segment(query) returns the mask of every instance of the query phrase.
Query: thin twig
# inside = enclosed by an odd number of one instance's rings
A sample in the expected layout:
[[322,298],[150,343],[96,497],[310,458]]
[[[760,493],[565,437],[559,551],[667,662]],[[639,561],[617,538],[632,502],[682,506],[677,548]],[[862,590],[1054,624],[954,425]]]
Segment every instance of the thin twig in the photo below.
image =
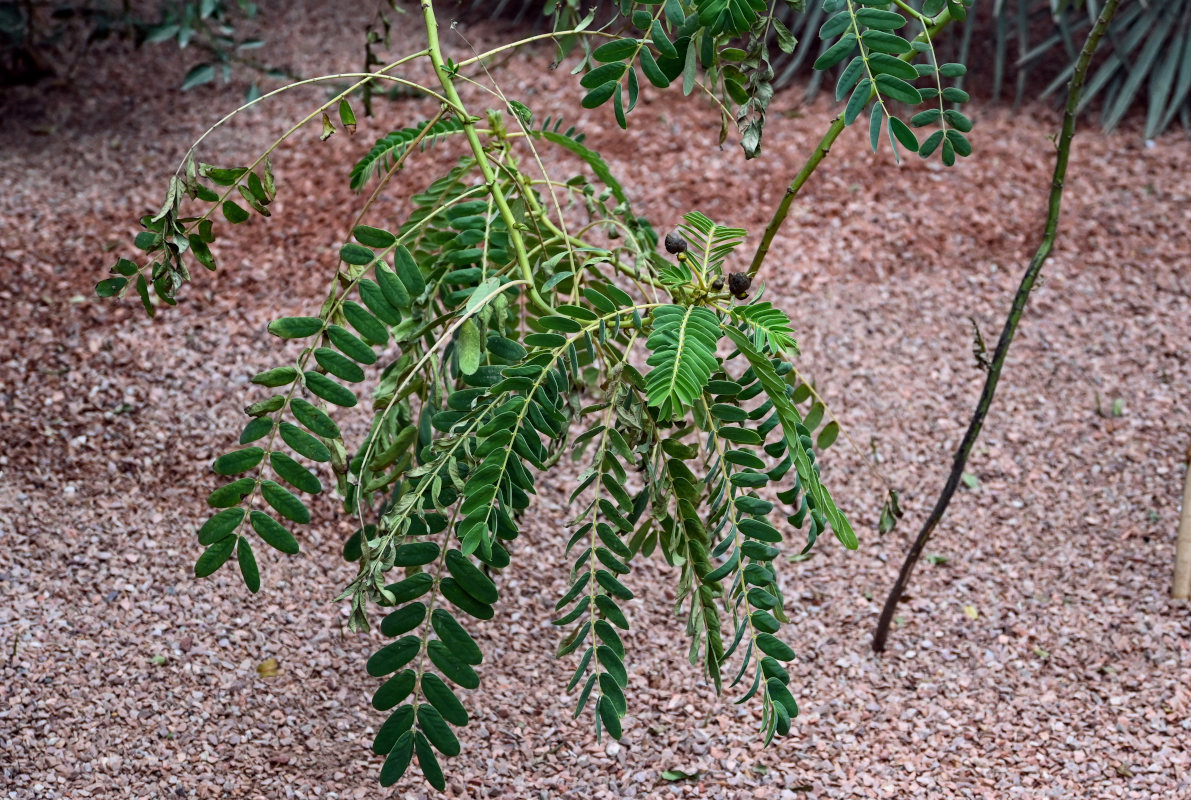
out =
[[1063,124],[1059,140],[1049,200],[1048,214],[1042,240],[1022,279],[1014,298],[991,362],[983,390],[965,436],[955,455],[951,472],[935,505],[906,556],[896,581],[887,598],[873,637],[872,647],[875,652],[883,652],[895,610],[908,585],[913,569],[921,555],[935,527],[942,518],[959,483],[971,451],[978,437],[992,401],[1009,348],[1033,286],[1052,248],[1057,234],[1061,203],[1079,99],[1090,62],[1109,23],[1117,10],[1120,0],[1107,0],[1085,43],[1070,83]]

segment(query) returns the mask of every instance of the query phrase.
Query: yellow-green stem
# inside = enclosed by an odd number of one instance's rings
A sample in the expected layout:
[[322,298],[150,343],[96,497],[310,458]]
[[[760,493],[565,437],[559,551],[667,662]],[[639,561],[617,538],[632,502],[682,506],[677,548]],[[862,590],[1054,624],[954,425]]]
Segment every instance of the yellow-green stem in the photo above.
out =
[[439,41],[437,23],[432,0],[422,0],[421,6],[425,23],[429,55],[446,98],[459,115],[467,139],[485,180],[488,189],[505,223],[522,277],[527,283],[527,292],[531,302],[541,311],[548,314],[553,308],[538,292],[533,280],[533,273],[517,221],[497,180],[495,172],[490,164],[472,118],[463,104],[454,83],[452,73],[445,66]]

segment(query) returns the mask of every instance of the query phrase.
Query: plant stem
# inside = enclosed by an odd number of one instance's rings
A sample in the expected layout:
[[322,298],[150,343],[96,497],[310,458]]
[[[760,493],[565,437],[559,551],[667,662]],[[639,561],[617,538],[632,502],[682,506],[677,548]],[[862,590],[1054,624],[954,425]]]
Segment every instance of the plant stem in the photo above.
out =
[[[833,122],[807,161],[788,186],[771,219],[765,230],[748,270],[749,277],[754,279],[769,251],[773,240],[784,222],[794,199],[811,175],[828,154],[832,145],[845,128],[843,111],[831,121]],[[949,11],[945,9],[934,21],[931,26],[915,37],[914,42],[928,42],[953,21]],[[918,52],[914,51],[898,58],[908,61]],[[875,84],[870,91],[870,101],[877,96]]]
[[475,127],[474,121],[463,104],[454,83],[452,72],[445,65],[438,36],[438,29],[432,0],[421,0],[425,23],[429,56],[442,87],[445,96],[460,118],[466,137],[492,197],[508,230],[510,242],[516,255],[519,270],[527,285],[527,292],[531,301],[540,310],[548,314],[553,308],[538,292],[534,283],[532,270],[518,223],[504,195]]
[[1089,64],[1109,23],[1117,10],[1120,0],[1107,0],[1084,45],[1070,83],[1062,129],[1060,134],[1048,205],[1048,213],[1041,243],[1025,272],[1014,298],[991,362],[983,390],[965,436],[955,455],[951,472],[935,505],[906,556],[896,581],[887,598],[874,634],[872,649],[883,653],[896,606],[907,587],[915,565],[958,486],[970,453],[978,437],[994,395],[1009,348],[1033,286],[1052,248],[1058,229],[1062,196],[1079,101]]

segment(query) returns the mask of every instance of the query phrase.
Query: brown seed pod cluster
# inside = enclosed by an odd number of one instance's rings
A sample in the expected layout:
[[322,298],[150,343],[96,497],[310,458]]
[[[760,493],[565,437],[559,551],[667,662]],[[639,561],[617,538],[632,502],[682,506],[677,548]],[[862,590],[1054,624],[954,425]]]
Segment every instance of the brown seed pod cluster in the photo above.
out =
[[748,295],[748,291],[751,285],[751,279],[747,274],[738,272],[729,274],[727,283],[729,291],[736,299],[741,300],[747,299]]

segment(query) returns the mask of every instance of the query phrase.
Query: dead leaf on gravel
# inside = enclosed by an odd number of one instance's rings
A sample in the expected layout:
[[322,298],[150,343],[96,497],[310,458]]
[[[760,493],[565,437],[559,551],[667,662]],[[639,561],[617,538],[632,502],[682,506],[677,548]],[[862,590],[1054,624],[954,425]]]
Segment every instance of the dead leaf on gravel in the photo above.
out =
[[261,678],[268,678],[275,677],[279,671],[279,663],[276,658],[269,658],[257,664],[257,672]]

